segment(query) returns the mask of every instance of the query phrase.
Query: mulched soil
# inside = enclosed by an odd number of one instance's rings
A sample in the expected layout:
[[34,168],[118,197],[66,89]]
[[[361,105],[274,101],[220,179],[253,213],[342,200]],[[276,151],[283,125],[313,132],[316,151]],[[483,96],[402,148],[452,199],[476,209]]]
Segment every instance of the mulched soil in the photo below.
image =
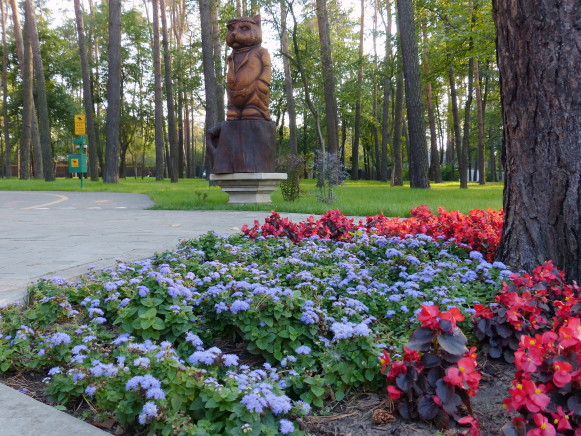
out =
[[[438,430],[434,425],[422,421],[414,422],[405,422],[395,415],[393,402],[385,396],[372,393],[368,394],[359,394],[341,402],[327,404],[326,415],[305,417],[298,423],[307,435],[318,436],[384,436],[388,435],[407,436],[434,436]],[[502,401],[508,394],[508,388],[514,374],[514,366],[500,361],[486,361],[483,366],[482,372],[483,376],[478,394],[470,400],[476,417],[481,424],[482,436],[498,435],[502,426],[510,420],[502,407]],[[84,420],[107,432],[120,436],[137,436],[145,433],[134,430],[122,430],[114,419],[105,419],[97,414],[88,399],[83,399],[80,403],[69,407],[65,412]],[[46,386],[43,382],[44,374],[28,372],[16,374],[0,379],[1,382],[28,395],[37,400],[54,406],[45,391]],[[390,422],[384,425],[376,425],[373,419],[374,414]],[[444,436],[456,435],[458,431],[452,429],[441,431]]]

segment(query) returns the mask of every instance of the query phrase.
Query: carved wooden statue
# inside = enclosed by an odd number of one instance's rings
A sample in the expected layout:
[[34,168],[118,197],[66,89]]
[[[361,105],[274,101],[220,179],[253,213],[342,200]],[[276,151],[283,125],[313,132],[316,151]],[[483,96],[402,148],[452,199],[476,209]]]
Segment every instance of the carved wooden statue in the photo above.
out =
[[228,31],[226,38],[227,45],[233,49],[228,59],[227,88],[228,103],[226,116],[227,120],[265,120],[270,121],[269,105],[270,97],[270,85],[272,73],[272,68],[269,53],[265,48],[261,47],[262,37],[260,15],[253,17],[241,17],[232,19],[227,22]]

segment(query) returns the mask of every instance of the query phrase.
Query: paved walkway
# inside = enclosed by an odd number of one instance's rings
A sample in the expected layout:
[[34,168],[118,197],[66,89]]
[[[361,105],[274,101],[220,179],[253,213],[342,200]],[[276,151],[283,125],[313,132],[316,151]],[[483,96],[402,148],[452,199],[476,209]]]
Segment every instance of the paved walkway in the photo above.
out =
[[[28,285],[41,277],[59,276],[69,279],[83,274],[90,265],[104,267],[114,265],[116,258],[128,261],[143,259],[160,252],[174,248],[180,240],[194,238],[211,230],[221,234],[233,234],[244,224],[252,224],[255,219],[262,222],[269,212],[226,211],[167,211],[143,210],[154,205],[146,195],[130,194],[81,192],[14,192],[0,191],[0,304],[25,300]],[[5,386],[0,384],[0,436],[77,436],[104,434],[105,433]],[[295,222],[306,219],[307,214],[282,214]]]

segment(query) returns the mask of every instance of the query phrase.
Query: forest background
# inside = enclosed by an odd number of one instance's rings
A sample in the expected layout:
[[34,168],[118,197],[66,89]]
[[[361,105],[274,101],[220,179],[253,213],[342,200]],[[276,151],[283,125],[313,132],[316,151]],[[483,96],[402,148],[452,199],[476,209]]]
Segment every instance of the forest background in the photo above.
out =
[[[79,150],[74,143],[74,114],[87,114],[89,177],[113,183],[124,177],[188,178],[207,176],[204,128],[224,119],[224,81],[228,48],[225,44],[226,21],[234,16],[262,14],[264,42],[274,60],[270,109],[277,128],[278,154],[288,169],[284,156],[297,156],[303,175],[312,177],[316,151],[325,151],[337,155],[352,179],[383,180],[400,186],[416,165],[428,165],[430,181],[457,180],[466,188],[468,180],[495,181],[501,178],[502,125],[498,71],[495,60],[495,31],[490,1],[476,0],[457,1],[443,0],[399,1],[413,7],[411,16],[399,12],[394,0],[364,0],[360,2],[285,0],[278,1],[170,0],[119,1],[77,0],[73,2],[1,0],[2,48],[2,104],[1,175],[50,180],[66,174],[66,155]],[[411,32],[419,53],[414,62],[420,74],[404,73],[400,32]],[[407,86],[422,90],[418,109]],[[415,139],[418,124],[410,121],[420,111],[421,142]],[[418,163],[417,155],[427,159]]]

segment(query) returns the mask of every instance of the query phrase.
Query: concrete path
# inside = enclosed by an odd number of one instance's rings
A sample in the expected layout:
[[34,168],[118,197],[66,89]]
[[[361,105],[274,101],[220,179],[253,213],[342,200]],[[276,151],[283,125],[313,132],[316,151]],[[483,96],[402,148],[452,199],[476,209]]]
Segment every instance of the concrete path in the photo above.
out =
[[[25,299],[28,285],[41,277],[59,276],[70,279],[85,273],[90,265],[104,267],[113,265],[116,259],[131,261],[150,257],[156,253],[175,248],[179,240],[194,238],[210,231],[226,235],[238,231],[243,224],[253,224],[255,219],[263,222],[270,212],[222,211],[167,211],[143,210],[154,205],[146,195],[130,194],[81,192],[14,192],[0,191],[0,305]],[[17,391],[0,384],[0,436],[78,436],[106,434],[96,428],[41,403]],[[282,214],[296,222],[306,219],[307,214]]]

